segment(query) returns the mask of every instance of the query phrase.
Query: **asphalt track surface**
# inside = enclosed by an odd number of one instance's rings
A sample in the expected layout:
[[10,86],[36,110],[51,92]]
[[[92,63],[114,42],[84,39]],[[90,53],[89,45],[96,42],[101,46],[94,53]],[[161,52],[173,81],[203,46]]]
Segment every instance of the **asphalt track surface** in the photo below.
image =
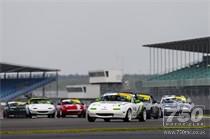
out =
[[[105,122],[102,120],[98,120],[93,123],[89,123],[86,119],[82,118],[77,118],[71,117],[69,118],[50,119],[46,118],[24,119],[19,118],[13,119],[5,119],[0,121],[1,131],[14,131],[37,130],[52,130],[75,129],[89,129],[93,128],[97,129],[104,128],[143,128],[141,127],[148,128],[154,128],[163,127],[162,119],[156,120],[152,119],[145,122],[138,122],[136,119],[128,123],[123,122],[120,120],[114,120],[110,122]],[[59,134],[55,133],[39,134],[32,134],[4,135],[0,135],[0,139],[210,139],[210,129],[198,129],[206,133],[201,135],[188,134],[184,134],[173,130],[171,134],[163,130],[159,131],[126,131],[106,132],[102,132],[80,133],[67,133]],[[207,119],[207,125],[209,125],[210,119]],[[190,132],[197,129],[189,129]]]

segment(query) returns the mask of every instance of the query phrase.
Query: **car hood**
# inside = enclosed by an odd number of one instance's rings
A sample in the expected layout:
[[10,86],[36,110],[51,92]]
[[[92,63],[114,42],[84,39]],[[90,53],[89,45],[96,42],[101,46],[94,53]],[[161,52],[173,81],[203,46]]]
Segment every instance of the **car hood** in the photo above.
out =
[[121,107],[125,105],[129,104],[129,102],[125,102],[113,101],[100,101],[102,102],[97,102],[93,103],[88,107],[90,108],[94,108],[92,107],[97,108],[102,108],[100,109],[106,108]]
[[165,107],[174,107],[178,106],[177,103],[166,103],[162,105]]

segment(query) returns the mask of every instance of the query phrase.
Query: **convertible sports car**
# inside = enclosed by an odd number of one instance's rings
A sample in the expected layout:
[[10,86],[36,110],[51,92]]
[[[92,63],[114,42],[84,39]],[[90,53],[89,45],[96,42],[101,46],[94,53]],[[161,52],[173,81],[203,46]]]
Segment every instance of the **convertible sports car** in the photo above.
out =
[[135,98],[135,95],[126,93],[105,93],[98,102],[95,102],[91,104],[88,108],[87,113],[87,118],[89,122],[96,122],[94,121],[98,118],[104,119],[105,122],[109,122],[112,119],[122,119],[125,121],[123,122],[128,122],[132,120],[134,118],[138,118],[140,122],[141,121],[146,121],[146,110],[144,106],[143,102],[141,102]]
[[4,118],[19,117],[26,117],[26,111],[25,106],[26,102],[14,101],[6,103],[6,105],[5,105],[3,114]]
[[188,113],[190,117],[191,115],[191,113],[194,107],[194,102],[193,104],[190,98],[185,96],[180,96],[172,95],[170,96],[163,96],[163,98],[161,100],[161,104],[162,108],[167,115],[173,112],[174,112],[178,115],[185,114],[183,113]]
[[181,106],[180,101],[179,103],[176,99],[176,96],[172,95],[170,96],[163,96],[161,100],[161,104],[162,110],[164,115],[167,116],[171,115],[173,113],[176,115],[180,115],[181,113]]
[[50,100],[46,98],[33,98],[29,100],[27,105],[26,106],[26,110],[27,116],[31,118],[33,116],[42,115],[46,115],[50,118],[54,118],[55,117],[55,113],[56,111],[55,107],[52,103],[51,100]]
[[82,103],[81,103],[79,99],[63,99],[60,104],[57,111],[57,117],[65,117],[67,115],[78,115],[78,117],[85,117],[86,115],[86,105]]

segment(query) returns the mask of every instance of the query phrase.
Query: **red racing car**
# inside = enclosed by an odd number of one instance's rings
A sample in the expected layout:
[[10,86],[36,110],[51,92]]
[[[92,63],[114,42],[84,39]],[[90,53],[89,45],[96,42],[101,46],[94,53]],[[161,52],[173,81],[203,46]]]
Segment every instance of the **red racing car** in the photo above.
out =
[[57,117],[63,117],[63,118],[67,116],[65,115],[76,115],[81,118],[81,117],[85,117],[86,115],[86,105],[82,103],[81,103],[79,99],[64,99],[60,101],[62,102],[60,104],[59,102],[57,109],[58,109],[57,112]]

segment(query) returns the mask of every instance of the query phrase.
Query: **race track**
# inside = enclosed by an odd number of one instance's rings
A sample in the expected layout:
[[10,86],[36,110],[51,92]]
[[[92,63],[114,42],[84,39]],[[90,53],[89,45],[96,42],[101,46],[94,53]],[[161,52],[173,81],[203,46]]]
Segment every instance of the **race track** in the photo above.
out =
[[[102,120],[98,120],[93,123],[89,123],[85,118],[81,118],[69,117],[71,118],[50,119],[46,118],[24,119],[18,118],[20,119],[7,119],[1,120],[1,131],[16,131],[14,132],[21,131],[19,132],[26,131],[30,131],[60,130],[60,131],[65,130],[73,130],[78,131],[76,130],[91,129],[97,129],[93,132],[75,133],[50,133],[36,134],[32,133],[28,134],[2,134],[0,139],[71,139],[99,139],[97,138],[104,139],[118,139],[116,138],[123,139],[141,139],[139,138],[148,139],[174,139],[178,137],[180,139],[202,138],[207,139],[209,138],[209,129],[200,129],[205,131],[205,135],[193,135],[175,134],[173,135],[169,134],[165,134],[166,131],[162,130],[150,130],[128,131],[121,131],[109,132],[111,131],[102,132],[101,129],[108,129],[126,128],[130,129],[143,128],[147,129],[152,128],[150,129],[156,128],[154,129],[162,128],[162,119],[157,120],[153,119],[148,120],[145,122],[138,122],[136,119],[128,123],[124,122],[120,120],[114,120],[110,122],[105,122]],[[207,124],[209,124],[210,119],[207,119]],[[189,129],[190,131],[193,129]],[[96,130],[100,129],[99,131]]]

